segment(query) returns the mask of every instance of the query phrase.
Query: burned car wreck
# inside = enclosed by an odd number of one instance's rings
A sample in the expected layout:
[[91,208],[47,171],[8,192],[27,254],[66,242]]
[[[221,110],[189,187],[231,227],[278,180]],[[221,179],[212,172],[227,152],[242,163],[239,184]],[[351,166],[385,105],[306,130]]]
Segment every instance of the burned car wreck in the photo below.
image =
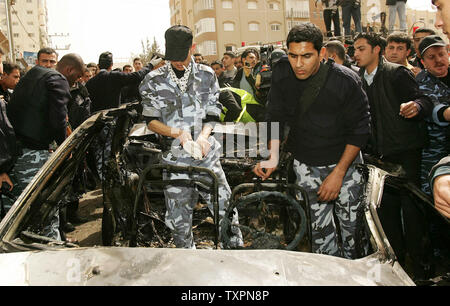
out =
[[[308,200],[303,190],[294,184],[289,155],[282,156],[279,168],[271,180],[264,182],[256,180],[251,170],[258,157],[254,136],[240,125],[216,125],[215,136],[223,138],[224,152],[221,163],[233,192],[229,209],[225,213],[224,221],[231,220],[232,208],[239,210],[239,225],[244,237],[244,248],[220,250],[220,242],[228,239],[227,230],[219,238],[218,227],[217,180],[209,169],[192,167],[167,166],[159,164],[159,157],[162,151],[161,145],[155,134],[149,132],[141,122],[138,104],[129,104],[116,109],[97,113],[85,122],[61,145],[20,196],[0,224],[0,284],[18,284],[41,285],[51,284],[86,285],[415,285],[406,268],[400,266],[384,232],[377,214],[385,183],[397,189],[405,188],[415,196],[425,215],[432,215],[450,230],[450,222],[434,210],[432,201],[414,186],[402,180],[400,170],[388,165],[379,164],[374,160],[361,166],[366,176],[365,205],[360,214],[360,234],[371,245],[369,254],[361,253],[360,259],[352,260],[311,253]],[[106,126],[113,127],[108,136],[112,138],[111,153],[104,156],[102,178],[103,212],[101,218],[101,234],[102,246],[95,244],[81,247],[76,244],[53,240],[41,235],[44,226],[48,224],[55,210],[64,204],[62,200],[71,191],[73,178],[87,149]],[[197,250],[175,249],[170,231],[164,224],[165,207],[163,187],[169,185],[194,186],[211,194],[215,208],[212,212],[201,201],[194,210],[193,232]],[[431,279],[417,284],[434,285],[448,284],[449,261],[440,263]],[[162,180],[162,171],[197,173],[204,173],[209,179],[169,181]],[[235,140],[240,137],[246,140],[247,148],[239,148]],[[303,194],[303,200],[298,200],[297,193]],[[235,154],[226,154],[229,148]]]

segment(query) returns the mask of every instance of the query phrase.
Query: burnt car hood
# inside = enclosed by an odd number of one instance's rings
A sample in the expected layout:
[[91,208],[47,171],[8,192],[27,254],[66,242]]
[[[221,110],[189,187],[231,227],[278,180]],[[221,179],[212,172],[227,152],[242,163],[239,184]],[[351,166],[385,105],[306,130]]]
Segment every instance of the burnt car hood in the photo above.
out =
[[51,251],[13,253],[0,255],[0,285],[74,285],[78,286],[113,285],[204,286],[312,286],[316,285],[353,286],[406,286],[414,284],[398,264],[380,263],[376,254],[357,260],[349,260],[325,255],[277,250],[228,251],[204,250],[130,248],[86,248]]

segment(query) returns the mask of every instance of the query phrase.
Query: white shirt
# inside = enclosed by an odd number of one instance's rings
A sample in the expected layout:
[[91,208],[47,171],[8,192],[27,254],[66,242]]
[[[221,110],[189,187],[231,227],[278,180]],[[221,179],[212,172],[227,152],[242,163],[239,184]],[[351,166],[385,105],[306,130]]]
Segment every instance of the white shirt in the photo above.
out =
[[371,72],[373,73],[368,74],[367,71],[367,69],[364,73],[364,77],[366,81],[369,86],[373,83],[373,80],[376,74],[378,67],[377,67]]

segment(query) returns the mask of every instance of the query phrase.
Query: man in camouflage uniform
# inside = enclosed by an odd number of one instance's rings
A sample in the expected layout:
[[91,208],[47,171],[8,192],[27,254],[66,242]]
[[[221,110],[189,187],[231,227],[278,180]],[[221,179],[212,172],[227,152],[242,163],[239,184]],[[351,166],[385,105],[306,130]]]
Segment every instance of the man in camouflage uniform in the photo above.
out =
[[450,128],[449,130],[450,104],[450,83],[449,85],[450,76],[449,61],[445,42],[438,35],[426,36],[419,45],[422,61],[425,67],[416,77],[420,90],[432,99],[434,106],[432,116],[427,118],[427,126],[429,142],[428,146],[422,151],[421,178],[421,186],[423,191],[431,195],[432,193],[428,181],[428,175],[432,167],[441,159],[450,154],[449,142]]
[[[217,80],[212,69],[204,65],[196,64],[192,57],[192,33],[190,29],[184,26],[173,26],[166,31],[166,65],[148,74],[140,85],[140,92],[142,97],[143,113],[147,120],[149,129],[163,136],[172,143],[170,150],[163,152],[162,163],[171,165],[205,167],[212,170],[217,176],[219,180],[219,219],[221,220],[228,205],[231,191],[219,161],[220,153],[220,145],[211,134],[214,122],[218,122],[221,111],[221,106],[218,102],[219,90]],[[211,195],[191,187],[169,186],[165,189],[166,209],[165,223],[172,230],[176,246],[180,248],[195,248],[192,232],[192,216],[199,194],[207,201],[210,210],[212,211]],[[242,246],[242,236],[238,228],[232,227],[234,235],[231,239],[229,247]],[[184,174],[165,173],[163,178],[167,180],[180,179],[191,179],[203,176],[199,174],[191,176]],[[180,146],[186,147],[189,143],[202,149],[200,155],[190,154],[183,150]],[[237,211],[235,211],[233,223],[238,221]]]
[[[360,149],[368,141],[370,130],[370,121],[367,97],[361,87],[361,82],[357,74],[344,66],[334,64],[331,59],[326,65],[319,61],[325,52],[322,48],[323,36],[319,28],[311,23],[295,26],[289,33],[287,39],[288,57],[282,57],[273,70],[271,91],[269,97],[267,116],[267,122],[280,122],[280,131],[286,123],[290,126],[287,148],[294,156],[294,171],[297,177],[297,185],[306,190],[309,199],[312,234],[312,251],[317,253],[348,258],[357,258],[365,255],[368,249],[359,235],[362,208],[363,176],[355,166],[362,161]],[[270,142],[270,159],[256,165],[253,172],[264,180],[268,178],[277,167],[280,139],[273,136]],[[339,242],[337,229],[332,212],[336,214],[342,240]]]

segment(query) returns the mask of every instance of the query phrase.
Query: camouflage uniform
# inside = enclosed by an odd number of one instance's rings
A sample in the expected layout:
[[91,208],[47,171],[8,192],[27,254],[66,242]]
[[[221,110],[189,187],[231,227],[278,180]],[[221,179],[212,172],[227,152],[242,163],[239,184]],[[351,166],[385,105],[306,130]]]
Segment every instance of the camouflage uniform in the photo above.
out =
[[[19,157],[11,173],[10,177],[14,185],[12,193],[16,199],[18,198],[49,158],[51,154],[48,150],[34,150],[23,148],[22,151],[23,154]],[[56,210],[51,220],[50,225],[44,228],[42,235],[58,240],[61,240],[59,229],[59,211]],[[8,211],[14,203],[11,199],[4,197],[4,199],[6,198],[5,207]]]
[[[360,155],[349,168],[344,178],[338,198],[332,202],[318,202],[317,191],[327,176],[332,172],[336,165],[320,166],[309,166],[294,159],[294,170],[297,176],[297,185],[305,189],[309,197],[312,234],[312,251],[316,253],[342,257],[352,259],[357,258],[357,239],[359,246],[362,242],[362,237],[357,238],[358,222],[362,208],[362,197],[364,179],[360,171],[355,168],[356,164],[363,162]],[[333,215],[333,210],[339,221],[339,225],[341,232],[342,243],[339,242],[335,222]],[[363,253],[367,255],[368,245],[364,245]]]
[[[170,127],[177,128],[192,132],[195,141],[203,127],[202,121],[208,116],[219,117],[221,112],[221,106],[218,102],[219,88],[214,73],[209,67],[197,64],[192,60],[186,74],[191,70],[187,82],[186,88],[180,88],[170,75],[170,63],[148,74],[140,85],[140,91],[142,99],[144,117],[158,118],[163,123]],[[176,246],[183,248],[195,248],[192,232],[192,213],[199,194],[206,200],[211,211],[212,211],[211,195],[190,187],[167,186],[165,190],[166,210],[165,224],[172,230]],[[211,151],[201,160],[195,160],[180,147],[178,140],[173,141],[171,149],[163,153],[162,163],[174,165],[205,167],[212,170],[219,179],[219,201],[220,221],[224,214],[224,210],[228,207],[231,191],[219,161],[221,145],[211,136],[208,140],[211,145]],[[230,248],[243,245],[241,231],[234,226],[232,230],[235,235],[231,240]],[[165,179],[191,179],[199,176],[205,179],[204,175],[196,175],[165,173]],[[233,223],[238,223],[237,210],[233,217]]]
[[443,122],[439,121],[437,114],[440,109],[450,106],[450,88],[426,70],[422,70],[417,76],[416,79],[422,92],[431,98],[434,104],[432,116],[426,119],[428,132],[429,144],[423,151],[422,155],[421,176],[421,186],[423,191],[431,195],[431,192],[428,180],[428,175],[432,167],[441,159],[450,154],[449,143],[449,137],[450,133],[449,122]]

